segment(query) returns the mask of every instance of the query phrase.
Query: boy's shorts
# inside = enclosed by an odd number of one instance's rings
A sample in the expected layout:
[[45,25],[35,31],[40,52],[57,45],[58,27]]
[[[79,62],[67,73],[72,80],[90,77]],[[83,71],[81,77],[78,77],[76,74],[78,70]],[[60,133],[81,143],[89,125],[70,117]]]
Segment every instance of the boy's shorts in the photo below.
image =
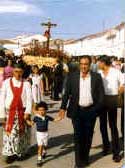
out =
[[47,146],[48,142],[48,132],[38,132],[37,130],[36,134],[37,142],[38,146],[42,145]]

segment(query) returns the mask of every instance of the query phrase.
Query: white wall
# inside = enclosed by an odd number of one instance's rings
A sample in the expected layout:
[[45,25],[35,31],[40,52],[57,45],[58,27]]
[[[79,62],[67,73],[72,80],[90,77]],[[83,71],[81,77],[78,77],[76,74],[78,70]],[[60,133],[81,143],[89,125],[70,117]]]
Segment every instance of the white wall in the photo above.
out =
[[13,51],[14,54],[18,56],[22,54],[22,49],[19,45],[15,44],[5,44],[4,47],[8,49]]
[[[100,55],[105,54],[110,56],[114,55],[120,57],[121,57],[125,56],[125,26],[120,29],[121,30],[116,29],[112,29],[103,34],[99,36],[93,37],[93,38],[90,36],[81,40],[77,40],[73,43],[64,45],[64,51],[70,55],[75,56],[86,55]],[[116,37],[109,39],[108,38],[109,36],[114,34],[115,36]]]

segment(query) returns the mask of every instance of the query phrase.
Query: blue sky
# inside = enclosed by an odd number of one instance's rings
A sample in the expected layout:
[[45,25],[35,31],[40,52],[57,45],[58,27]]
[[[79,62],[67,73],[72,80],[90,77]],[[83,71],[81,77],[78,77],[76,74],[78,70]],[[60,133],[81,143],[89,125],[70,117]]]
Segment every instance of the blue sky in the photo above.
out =
[[62,38],[66,39],[77,38],[82,37],[86,35],[98,32],[116,25],[125,20],[125,0],[0,0],[0,39],[14,37],[18,35],[27,34],[34,34],[39,33],[43,34],[45,29],[39,23],[46,22],[49,17],[52,22],[57,24],[57,27],[52,29],[52,38]]

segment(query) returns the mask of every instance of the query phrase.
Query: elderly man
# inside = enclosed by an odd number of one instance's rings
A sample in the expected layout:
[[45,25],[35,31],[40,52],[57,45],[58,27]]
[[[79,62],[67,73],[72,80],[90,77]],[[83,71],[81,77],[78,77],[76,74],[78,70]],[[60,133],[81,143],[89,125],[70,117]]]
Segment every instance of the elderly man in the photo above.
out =
[[[67,79],[67,81],[66,86],[64,90],[64,94],[62,100],[61,108],[59,112],[59,117],[64,118],[65,113],[66,109],[67,108],[67,112],[67,116],[72,119],[72,122],[74,130],[75,155],[75,168],[82,168],[88,164],[89,162],[89,154],[92,141],[93,133],[97,114],[99,111],[102,105],[104,96],[104,90],[102,82],[102,79],[100,75],[94,72],[90,72],[91,58],[88,56],[83,56],[80,60],[80,71],[72,73],[70,73]],[[67,107],[67,103],[68,105],[68,109]]]
[[1,115],[4,120],[3,139],[3,149],[2,154],[8,158],[6,159],[7,163],[9,163],[13,161],[15,157],[15,155],[20,157],[20,156],[24,155],[28,147],[29,143],[29,130],[25,123],[25,120],[30,116],[32,107],[32,103],[31,88],[30,84],[27,82],[22,80],[23,70],[23,68],[21,64],[15,64],[14,66],[13,73],[13,77],[6,80],[4,82],[2,87],[1,96],[0,117]]

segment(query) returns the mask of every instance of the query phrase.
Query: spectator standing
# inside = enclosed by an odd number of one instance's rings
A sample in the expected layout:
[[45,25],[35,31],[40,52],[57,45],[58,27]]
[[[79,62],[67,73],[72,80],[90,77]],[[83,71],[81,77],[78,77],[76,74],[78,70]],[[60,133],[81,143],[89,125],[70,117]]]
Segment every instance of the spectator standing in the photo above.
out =
[[109,57],[104,55],[99,58],[98,64],[100,69],[101,69],[100,73],[103,79],[103,81],[105,92],[104,105],[101,111],[100,118],[100,128],[102,136],[103,144],[103,149],[104,155],[107,155],[109,153],[110,149],[110,144],[108,135],[107,124],[107,115],[108,117],[109,125],[111,130],[112,146],[113,160],[116,162],[120,162],[121,158],[119,154],[120,153],[119,138],[117,126],[117,105],[118,95],[123,89],[124,81],[122,73],[118,70],[112,67],[111,64],[110,59]]

